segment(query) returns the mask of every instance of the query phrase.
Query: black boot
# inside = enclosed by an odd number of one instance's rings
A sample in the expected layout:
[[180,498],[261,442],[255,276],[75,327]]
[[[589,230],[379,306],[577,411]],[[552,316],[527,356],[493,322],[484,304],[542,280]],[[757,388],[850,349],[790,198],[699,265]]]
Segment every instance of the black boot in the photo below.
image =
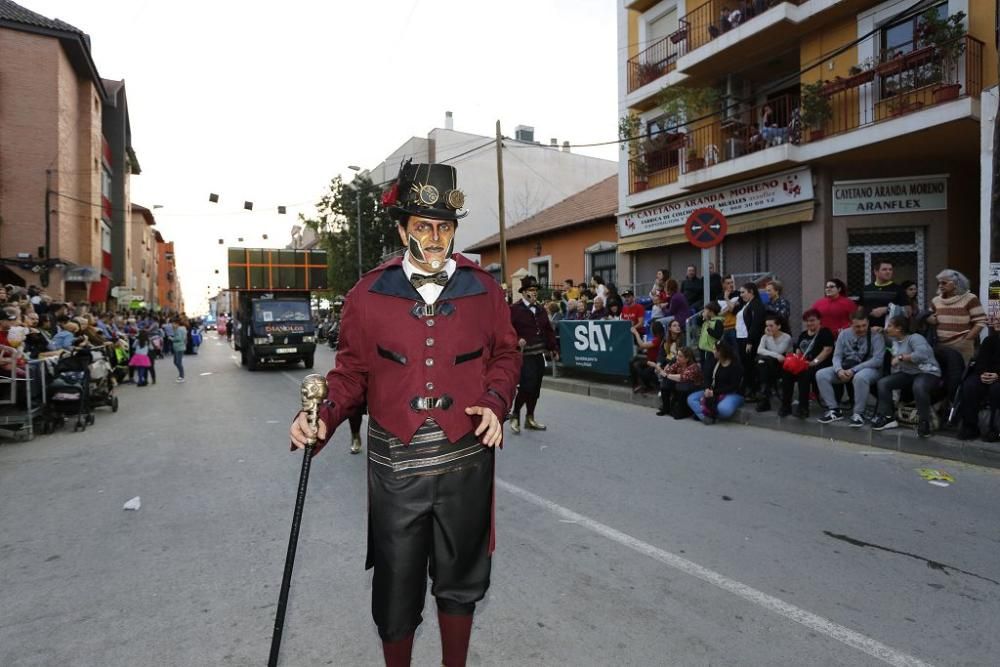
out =
[[670,414],[670,396],[661,390],[660,395],[660,407],[656,414],[658,416],[664,416]]

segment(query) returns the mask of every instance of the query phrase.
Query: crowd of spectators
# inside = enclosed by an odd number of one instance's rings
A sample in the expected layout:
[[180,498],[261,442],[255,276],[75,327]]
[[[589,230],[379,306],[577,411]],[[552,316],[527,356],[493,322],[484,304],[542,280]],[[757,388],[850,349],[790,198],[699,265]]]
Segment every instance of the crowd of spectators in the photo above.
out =
[[100,353],[115,369],[113,380],[115,384],[134,382],[139,388],[156,383],[156,360],[166,356],[171,357],[178,372],[176,382],[184,382],[183,360],[184,354],[196,354],[201,341],[201,321],[188,319],[183,313],[157,313],[147,310],[121,310],[114,312],[98,310],[89,305],[56,300],[50,297],[42,287],[0,286],[0,349],[5,366],[0,371],[8,376],[15,372],[23,374],[28,360],[52,360],[85,349]]
[[[569,280],[547,305],[554,320],[615,319],[631,321],[637,352],[629,368],[633,391],[660,394],[657,416],[695,417],[707,424],[730,417],[745,403],[754,403],[758,413],[777,409],[778,417],[810,418],[812,405],[819,409],[813,416],[823,423],[846,420],[850,427],[887,430],[911,423],[922,438],[942,427],[959,425],[958,438],[1000,442],[1000,316],[988,321],[983,307],[963,273],[948,268],[937,275],[937,291],[925,308],[920,302],[918,285],[911,280],[896,284],[892,260],[873,261],[873,280],[850,295],[848,286],[838,277],[825,281],[824,295],[804,311],[792,334],[792,305],[778,279],[737,284],[733,277],[719,275],[711,267],[708,303],[704,303],[703,280],[690,265],[680,283],[666,269],[657,271],[650,291],[639,298],[628,288],[621,293],[595,275],[588,284],[575,285]],[[980,424],[980,413],[985,401],[989,408],[989,419]]]

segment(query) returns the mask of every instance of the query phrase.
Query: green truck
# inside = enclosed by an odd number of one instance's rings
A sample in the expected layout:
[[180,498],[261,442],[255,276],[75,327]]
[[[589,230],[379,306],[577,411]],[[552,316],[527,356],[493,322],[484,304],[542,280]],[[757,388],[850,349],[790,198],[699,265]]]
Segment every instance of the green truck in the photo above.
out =
[[302,362],[306,369],[313,369],[316,346],[316,327],[311,308],[313,291],[327,289],[327,257],[325,251],[246,248],[229,248],[228,255],[230,310],[235,325],[232,338],[235,349],[240,352],[241,363],[253,372],[270,363],[288,364]]

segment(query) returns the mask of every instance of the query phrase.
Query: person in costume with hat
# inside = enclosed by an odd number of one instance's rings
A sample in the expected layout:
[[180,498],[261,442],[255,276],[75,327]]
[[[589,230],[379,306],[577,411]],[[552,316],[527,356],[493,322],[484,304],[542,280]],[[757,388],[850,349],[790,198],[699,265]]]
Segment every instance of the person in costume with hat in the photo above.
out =
[[523,357],[517,394],[509,426],[513,432],[519,434],[521,429],[520,414],[522,407],[526,407],[525,427],[532,430],[544,431],[547,427],[535,420],[535,409],[539,398],[545,365],[544,353],[550,352],[554,359],[558,359],[558,351],[555,333],[545,309],[538,302],[538,280],[530,275],[521,279],[519,291],[522,298],[510,306],[511,322],[518,336],[518,341]]
[[[381,201],[397,224],[405,255],[388,261],[361,277],[345,301],[335,368],[327,374],[328,397],[320,409],[316,451],[327,442],[336,427],[368,401],[368,568],[373,568],[372,609],[388,667],[409,665],[415,629],[421,623],[428,572],[437,606],[444,666],[465,665],[475,606],[489,586],[494,537],[494,447],[502,444],[502,420],[511,408],[522,358],[503,291],[493,278],[474,263],[453,252],[455,230],[465,204],[452,165],[407,163]],[[305,413],[299,413],[289,429],[293,447],[304,447],[310,430]]]

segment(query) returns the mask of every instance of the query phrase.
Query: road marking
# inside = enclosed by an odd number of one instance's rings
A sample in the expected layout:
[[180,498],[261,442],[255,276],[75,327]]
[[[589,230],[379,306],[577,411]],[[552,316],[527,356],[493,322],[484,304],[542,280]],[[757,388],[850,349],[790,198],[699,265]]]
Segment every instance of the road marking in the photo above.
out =
[[589,530],[680,571],[704,581],[770,611],[866,653],[891,665],[902,667],[930,667],[930,664],[886,645],[878,641],[739,582],[684,558],[651,545],[507,482],[497,478],[496,483],[498,487],[523,500],[547,510],[558,516],[563,522],[574,522]]

